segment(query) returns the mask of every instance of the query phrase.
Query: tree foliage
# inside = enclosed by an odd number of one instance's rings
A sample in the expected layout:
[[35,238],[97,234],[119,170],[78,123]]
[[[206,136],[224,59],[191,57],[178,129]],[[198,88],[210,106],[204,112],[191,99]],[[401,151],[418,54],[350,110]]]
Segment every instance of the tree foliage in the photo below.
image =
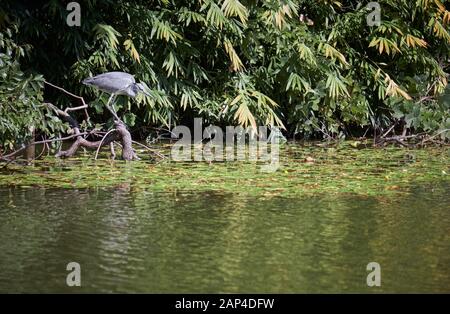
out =
[[[368,1],[308,0],[176,0],[133,1],[91,0],[79,1],[82,9],[81,27],[69,27],[66,23],[67,11],[65,2],[53,0],[23,1],[3,0],[0,16],[3,38],[7,27],[17,26],[19,32],[13,36],[18,45],[30,45],[30,54],[21,61],[21,67],[29,72],[42,74],[48,80],[86,97],[100,115],[106,99],[80,83],[83,78],[103,72],[117,70],[132,73],[150,86],[151,96],[139,97],[135,100],[120,99],[116,105],[127,122],[136,126],[177,124],[199,115],[209,123],[255,125],[260,124],[282,126],[289,134],[300,133],[306,136],[350,136],[360,134],[366,129],[377,132],[397,123],[414,132],[435,132],[450,128],[448,85],[450,30],[449,0],[379,0],[382,9],[381,26],[367,26]],[[70,100],[59,94],[46,92],[59,106],[67,105]],[[36,88],[35,105],[41,101],[39,76],[32,75]],[[8,84],[14,84],[12,79],[7,79]]]
[[38,129],[51,136],[56,132],[66,130],[59,120],[51,115],[47,107],[43,105],[43,79],[42,75],[27,75],[22,72],[20,68],[20,59],[23,58],[29,49],[29,46],[18,46],[11,38],[16,30],[8,28],[5,32],[0,34],[0,48],[5,52],[0,54],[0,148],[12,150],[16,143],[24,143],[28,141],[33,133],[34,129]]

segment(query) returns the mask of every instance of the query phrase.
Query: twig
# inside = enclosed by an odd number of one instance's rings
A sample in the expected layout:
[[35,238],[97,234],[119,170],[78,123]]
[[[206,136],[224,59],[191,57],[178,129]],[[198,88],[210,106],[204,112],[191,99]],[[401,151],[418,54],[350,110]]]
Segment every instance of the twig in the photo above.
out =
[[406,136],[396,136],[385,138],[383,139],[387,141],[392,140],[403,140],[407,139],[416,138],[420,136],[424,135],[424,133],[418,133],[418,134]]
[[99,146],[98,147],[95,155],[94,160],[97,160],[98,155],[100,148],[101,148],[104,141],[110,133],[115,132],[113,131],[117,131],[116,129],[112,129],[108,131],[104,136],[100,142]]
[[396,125],[396,123],[395,123],[388,129],[389,130],[385,132],[381,137],[382,138],[383,138],[387,135],[393,130]]
[[55,85],[44,80],[44,84],[46,84],[67,94],[71,96],[80,100],[82,100],[81,101],[83,105],[78,107],[66,108],[65,112],[79,110],[84,109],[85,115],[86,115],[86,119],[89,120],[90,118],[86,108],[88,108],[88,106],[85,102],[83,97],[79,96],[69,92],[61,87]]
[[408,147],[408,145],[400,140],[399,139],[395,139],[393,140],[399,144],[404,147]]
[[114,146],[115,141],[114,143],[114,141],[110,143],[110,149],[111,155],[111,159],[114,160],[116,156]]
[[7,163],[0,169],[4,169],[7,168],[7,167],[9,164],[14,162],[15,161],[11,159],[11,160],[0,158],[0,160],[3,160]]
[[[44,143],[43,146],[43,148],[40,154],[31,161],[33,161],[40,158],[44,153],[46,148],[46,144],[48,143]],[[45,140],[45,137],[44,138]]]
[[425,142],[430,141],[438,136],[443,133],[450,131],[450,129],[444,129],[432,136],[427,138],[424,138],[420,144],[421,145],[423,145]]
[[142,147],[153,153],[159,157],[163,159],[167,158],[167,157],[163,155],[158,152],[157,152],[149,147],[141,143],[134,141],[131,142]]
[[33,145],[44,144],[58,141],[62,141],[76,137],[81,136],[79,135],[89,134],[89,132],[82,132],[84,133],[73,134],[69,136],[60,138],[51,139],[33,142],[29,144],[24,146],[17,150],[9,154],[2,156],[1,159],[5,160],[9,160],[10,157],[12,157],[26,149],[28,147]]

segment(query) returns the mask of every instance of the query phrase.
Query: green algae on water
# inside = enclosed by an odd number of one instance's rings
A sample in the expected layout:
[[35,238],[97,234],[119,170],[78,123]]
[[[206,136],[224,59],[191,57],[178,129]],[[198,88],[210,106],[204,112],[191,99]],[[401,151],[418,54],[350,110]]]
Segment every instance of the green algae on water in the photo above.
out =
[[382,149],[376,148],[357,149],[352,143],[347,142],[333,147],[320,146],[312,144],[307,145],[287,144],[280,151],[280,167],[276,172],[268,173],[261,171],[262,162],[181,162],[167,161],[156,163],[150,161],[126,162],[120,160],[110,161],[105,153],[101,159],[95,161],[89,155],[65,160],[48,157],[36,161],[30,166],[9,165],[0,172],[0,186],[79,188],[102,188],[128,186],[135,190],[148,190],[157,192],[180,193],[213,191],[217,192],[259,195],[263,197],[280,196],[297,196],[321,193],[349,193],[371,195],[398,193],[407,193],[410,186],[417,184],[428,185],[432,188],[435,182],[450,183],[449,174],[449,148],[408,149],[391,147]]

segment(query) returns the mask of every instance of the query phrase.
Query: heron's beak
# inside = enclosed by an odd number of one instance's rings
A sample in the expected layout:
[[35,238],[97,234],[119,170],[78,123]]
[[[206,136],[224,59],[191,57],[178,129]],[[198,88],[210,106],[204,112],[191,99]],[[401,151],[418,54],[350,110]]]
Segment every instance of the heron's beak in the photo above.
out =
[[142,82],[140,85],[141,87],[141,92],[146,95],[146,96],[151,97],[150,90],[150,89],[147,85],[147,84]]

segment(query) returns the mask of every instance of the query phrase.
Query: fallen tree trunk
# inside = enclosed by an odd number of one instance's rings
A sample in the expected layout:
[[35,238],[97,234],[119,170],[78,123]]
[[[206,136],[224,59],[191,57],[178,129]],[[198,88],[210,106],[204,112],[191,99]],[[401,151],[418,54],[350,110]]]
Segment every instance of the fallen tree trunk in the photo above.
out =
[[[79,135],[75,141],[68,150],[57,152],[56,157],[66,158],[74,155],[80,147],[84,147],[93,149],[97,148],[104,146],[108,146],[115,141],[121,141],[122,147],[122,159],[130,161],[133,160],[139,160],[139,158],[132,147],[132,140],[130,132],[127,129],[125,124],[121,121],[115,121],[115,130],[109,133],[102,139],[98,141],[92,141],[86,140],[83,136]],[[73,129],[76,134],[80,134],[79,128],[75,127]]]
[[116,130],[119,135],[121,139],[122,145],[122,159],[127,160],[138,160],[140,159],[136,154],[133,148],[132,147],[132,138],[130,133],[127,129],[125,124],[121,121],[116,121],[115,124]]
[[111,152],[111,158],[115,159],[115,153],[113,145],[114,141],[120,141],[122,149],[122,159],[129,161],[136,160],[140,160],[132,146],[133,142],[131,135],[126,126],[119,118],[114,121],[115,129],[109,131],[99,140],[95,141],[91,141],[85,138],[91,134],[97,134],[94,132],[80,132],[80,125],[68,112],[82,109],[86,109],[86,105],[83,100],[83,106],[72,108],[68,108],[64,111],[49,103],[43,103],[55,112],[63,121],[68,122],[73,131],[73,134],[65,138],[54,139],[36,142],[32,142],[25,146],[7,155],[0,156],[0,160],[10,162],[15,159],[16,155],[23,151],[28,151],[30,147],[34,148],[36,144],[53,142],[56,141],[62,141],[69,138],[76,138],[69,149],[59,151],[56,155],[56,157],[65,158],[72,157],[77,151],[81,147],[97,149],[96,158],[98,154],[99,149],[104,146],[110,146]]
[[75,141],[68,150],[57,152],[56,157],[66,158],[74,155],[80,147],[92,148],[93,149],[97,148],[96,158],[100,147],[107,145],[111,147],[111,152],[112,158],[115,158],[114,148],[112,146],[114,141],[121,141],[122,147],[122,159],[129,161],[134,160],[139,160],[139,158],[132,147],[132,140],[131,135],[126,126],[117,116],[114,122],[115,126],[115,129],[108,132],[106,134],[101,140],[92,142],[83,137],[80,132],[78,122],[67,112],[84,109],[87,117],[89,120],[89,117],[86,110],[87,106],[82,97],[76,96],[57,86],[49,83],[47,84],[60,90],[70,95],[81,99],[83,105],[75,108],[66,108],[66,110],[61,110],[49,103],[47,104],[60,118],[69,123],[72,129],[77,136]]

